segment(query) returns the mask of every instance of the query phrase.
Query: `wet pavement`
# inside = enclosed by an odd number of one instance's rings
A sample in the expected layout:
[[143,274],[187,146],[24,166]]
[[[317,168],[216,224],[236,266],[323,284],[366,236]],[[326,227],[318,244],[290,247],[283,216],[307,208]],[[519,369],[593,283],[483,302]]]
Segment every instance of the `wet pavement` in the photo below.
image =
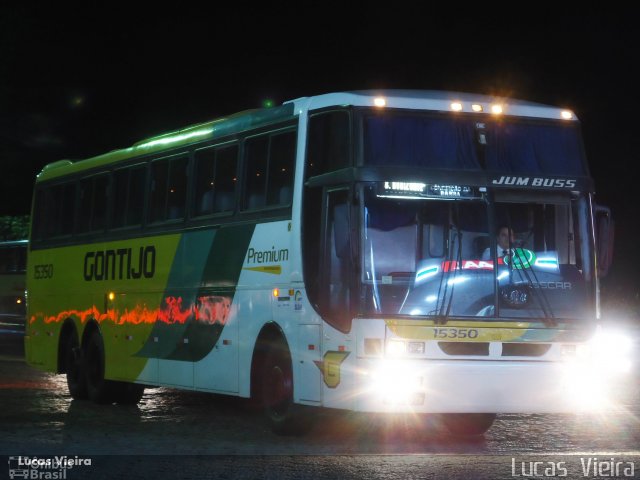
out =
[[[161,478],[268,478],[277,471],[279,478],[433,478],[447,471],[449,478],[502,478],[523,477],[521,468],[552,454],[551,463],[567,462],[576,475],[564,478],[584,478],[581,461],[593,457],[610,459],[633,458],[636,467],[631,478],[640,478],[640,383],[635,376],[621,405],[602,414],[546,415],[499,415],[494,425],[484,436],[464,439],[450,435],[434,420],[426,421],[409,417],[383,418],[372,415],[325,412],[311,432],[304,437],[284,437],[273,434],[264,424],[261,415],[246,402],[224,396],[159,388],[147,389],[139,406],[101,405],[72,400],[67,393],[65,376],[40,372],[24,364],[19,347],[12,351],[5,346],[0,356],[0,455],[15,456],[83,456],[94,459],[91,474],[92,478],[132,478],[154,472]],[[66,478],[83,478],[78,467]],[[4,472],[0,465],[0,479]]]

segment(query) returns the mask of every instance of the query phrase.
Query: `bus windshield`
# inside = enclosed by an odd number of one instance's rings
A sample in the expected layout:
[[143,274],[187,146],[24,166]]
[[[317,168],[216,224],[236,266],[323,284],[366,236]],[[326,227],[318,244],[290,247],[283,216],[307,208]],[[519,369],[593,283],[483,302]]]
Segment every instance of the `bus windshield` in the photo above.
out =
[[386,165],[470,170],[481,170],[552,175],[587,175],[579,127],[575,123],[549,120],[521,119],[496,117],[489,119],[459,115],[377,110],[363,115],[363,164],[373,166]]
[[[367,314],[422,316],[447,318],[451,316],[460,317],[531,318],[551,324],[560,319],[580,319],[593,317],[593,267],[588,259],[592,258],[589,228],[588,197],[554,192],[490,191],[466,199],[412,198],[382,195],[379,185],[364,186],[362,277]],[[500,245],[499,234],[510,231],[503,249]]]

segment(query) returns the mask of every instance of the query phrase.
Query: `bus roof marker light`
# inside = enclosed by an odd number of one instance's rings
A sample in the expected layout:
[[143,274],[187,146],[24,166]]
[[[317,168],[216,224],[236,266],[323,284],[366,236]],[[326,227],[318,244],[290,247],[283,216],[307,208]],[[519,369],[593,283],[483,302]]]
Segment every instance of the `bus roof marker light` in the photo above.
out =
[[451,103],[450,107],[452,111],[462,111],[463,107],[462,103],[456,101]]
[[566,120],[570,120],[574,117],[572,112],[569,110],[562,110],[560,113],[561,118]]
[[498,115],[503,113],[503,106],[500,104],[493,104],[491,107],[491,112],[494,114]]
[[373,102],[376,107],[385,107],[386,105],[386,99],[383,97],[376,97]]
[[483,109],[482,105],[478,104],[472,104],[472,106],[471,107],[473,112],[482,112],[483,110]]

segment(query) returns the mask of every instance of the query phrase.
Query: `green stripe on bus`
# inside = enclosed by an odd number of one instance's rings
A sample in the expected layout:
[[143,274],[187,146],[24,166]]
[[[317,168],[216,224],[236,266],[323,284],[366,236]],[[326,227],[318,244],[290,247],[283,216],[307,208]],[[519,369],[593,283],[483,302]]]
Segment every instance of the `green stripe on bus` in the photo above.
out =
[[[184,289],[185,285],[196,285],[202,280],[204,268],[206,263],[204,259],[210,254],[215,236],[216,230],[211,229],[202,231],[186,233],[182,235],[174,257],[161,304],[158,308],[168,310],[169,323],[157,320],[145,344],[136,356],[152,358],[164,358],[168,356],[175,350],[178,343],[183,337],[185,331],[188,327],[188,323],[175,318],[178,309],[187,312],[197,303],[194,289]],[[179,306],[170,306],[171,301],[175,302],[179,299]]]
[[[223,227],[217,232],[205,266],[201,282],[201,287],[196,296],[202,302],[208,299],[212,302],[227,302],[232,303],[248,247],[255,229],[255,224]],[[214,323],[206,323],[192,320],[185,331],[183,341],[179,343],[174,352],[166,358],[171,360],[198,361],[207,356],[218,342],[226,321],[217,319]]]
[[[145,344],[135,355],[139,357],[167,359],[185,361],[199,361],[212,350],[219,339],[227,318],[219,318],[219,310],[227,310],[233,298],[248,246],[255,228],[255,224],[251,224],[183,234],[175,255],[165,291],[159,309],[164,311],[163,320],[157,320]],[[198,289],[184,289],[184,285],[199,285]]]

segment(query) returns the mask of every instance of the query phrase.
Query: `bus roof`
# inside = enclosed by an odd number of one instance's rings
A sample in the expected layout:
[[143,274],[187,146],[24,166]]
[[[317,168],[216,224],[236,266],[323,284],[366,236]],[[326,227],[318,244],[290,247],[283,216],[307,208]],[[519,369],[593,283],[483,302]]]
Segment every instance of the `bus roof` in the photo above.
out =
[[133,158],[162,152],[172,148],[236,134],[246,130],[292,118],[303,111],[314,110],[334,106],[373,106],[381,108],[398,108],[443,111],[456,111],[486,114],[495,114],[494,108],[500,107],[500,113],[504,115],[577,121],[575,114],[565,109],[521,100],[460,92],[421,90],[364,90],[358,91],[329,93],[286,101],[281,106],[243,111],[237,113],[142,140],[127,148],[119,149],[103,154],[78,161],[62,160],[51,163],[45,166],[37,177],[37,183],[69,174],[117,163]]
[[577,117],[570,110],[553,106],[510,98],[460,92],[423,90],[366,90],[337,93],[331,93],[309,97],[304,97],[290,101],[295,105],[296,111],[304,109],[312,110],[337,105],[374,106],[378,107],[416,109],[438,111],[455,111],[485,114],[496,114],[494,107],[500,107],[500,113],[509,116],[514,116],[577,121]]
[[142,140],[127,148],[116,150],[80,161],[62,160],[51,163],[45,166],[37,177],[38,182],[93,168],[117,163],[129,159],[165,151],[172,148],[235,134],[253,128],[288,119],[293,117],[293,105],[283,105],[278,107],[248,110],[236,113],[229,116],[198,124]]

